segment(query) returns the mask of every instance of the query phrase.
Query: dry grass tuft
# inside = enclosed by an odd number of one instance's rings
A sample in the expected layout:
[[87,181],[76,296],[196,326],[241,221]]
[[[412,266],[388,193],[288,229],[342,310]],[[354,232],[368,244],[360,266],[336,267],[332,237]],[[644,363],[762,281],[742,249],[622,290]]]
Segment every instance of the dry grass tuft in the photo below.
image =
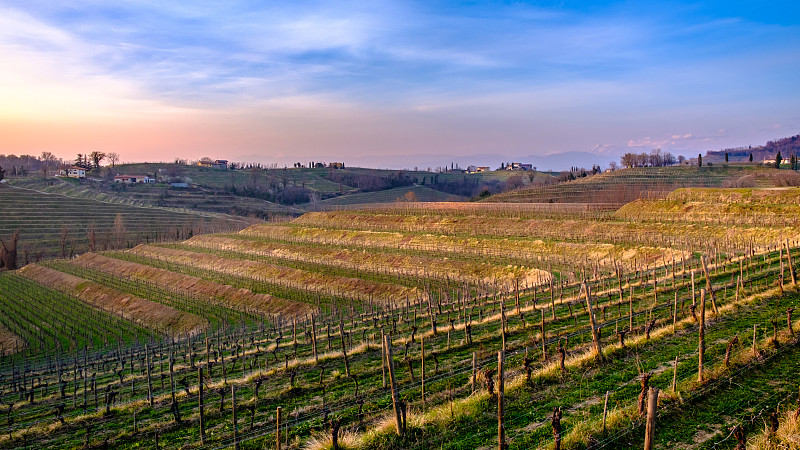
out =
[[[306,450],[328,450],[333,449],[333,445],[332,438],[330,433],[314,432],[302,448]],[[338,438],[338,448],[341,450],[348,450],[361,448],[361,444],[357,433],[350,431],[341,431]]]
[[800,449],[800,422],[794,410],[788,410],[780,420],[777,432],[772,436],[767,426],[759,435],[750,438],[747,446],[748,450],[779,450]]

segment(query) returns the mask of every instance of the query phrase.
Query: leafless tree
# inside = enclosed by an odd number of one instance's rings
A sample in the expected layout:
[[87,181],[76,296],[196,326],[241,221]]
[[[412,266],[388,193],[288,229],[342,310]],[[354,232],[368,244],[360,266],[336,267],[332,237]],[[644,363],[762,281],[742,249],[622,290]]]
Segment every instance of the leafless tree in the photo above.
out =
[[41,155],[42,167],[42,171],[46,178],[48,174],[49,170],[56,160],[56,157],[50,152],[44,151]]
[[99,168],[100,166],[100,162],[104,159],[105,159],[107,155],[103,152],[98,151],[95,151],[91,152],[90,157],[93,163],[93,167],[95,168]]

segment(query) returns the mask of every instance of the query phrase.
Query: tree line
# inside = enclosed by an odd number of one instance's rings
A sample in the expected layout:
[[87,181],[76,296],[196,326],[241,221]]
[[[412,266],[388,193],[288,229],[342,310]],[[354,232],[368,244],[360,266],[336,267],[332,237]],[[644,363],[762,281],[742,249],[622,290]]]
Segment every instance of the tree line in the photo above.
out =
[[638,167],[660,167],[673,165],[677,163],[681,157],[677,157],[669,152],[662,152],[661,149],[655,149],[648,153],[638,153],[629,152],[622,155],[620,161],[622,166],[629,168]]
[[103,161],[108,160],[113,168],[120,159],[119,154],[112,152],[108,153],[96,151],[85,154],[79,153],[74,161],[66,160],[57,157],[52,152],[44,151],[38,156],[24,154],[19,156],[12,154],[6,155],[0,154],[0,180],[6,176],[23,177],[35,173],[41,173],[47,176],[57,170],[60,166],[64,166],[70,164],[90,170],[100,168]]

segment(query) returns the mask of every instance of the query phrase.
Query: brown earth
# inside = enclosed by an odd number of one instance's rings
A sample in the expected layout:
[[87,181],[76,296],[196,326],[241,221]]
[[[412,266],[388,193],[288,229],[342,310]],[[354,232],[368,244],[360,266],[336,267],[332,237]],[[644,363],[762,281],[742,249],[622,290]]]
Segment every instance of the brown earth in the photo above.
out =
[[132,321],[145,328],[152,329],[168,334],[177,334],[182,333],[195,334],[204,330],[208,325],[207,320],[194,314],[183,312],[159,303],[134,296],[84,279],[42,266],[31,264],[19,270],[19,274],[44,286],[75,296],[80,300],[94,307],[126,320]]
[[17,352],[23,350],[27,344],[22,339],[13,333],[0,323],[0,354],[3,356],[7,356],[15,353],[15,347]]
[[254,311],[265,314],[302,315],[312,310],[311,306],[303,303],[277,297],[266,294],[254,293],[246,289],[242,289],[205,280],[199,278],[145,265],[112,258],[97,254],[88,253],[76,258],[73,263],[85,267],[98,270],[118,276],[128,277],[154,283],[168,290],[180,292],[205,299],[211,303],[232,309]]
[[415,298],[421,293],[416,289],[403,286],[360,279],[318,273],[243,259],[229,259],[206,253],[143,245],[140,245],[129,251],[135,254],[236,276],[240,276],[256,280],[277,281],[297,289],[327,294],[333,292],[341,293],[353,299],[365,301],[371,297],[382,300],[403,301],[407,298]]

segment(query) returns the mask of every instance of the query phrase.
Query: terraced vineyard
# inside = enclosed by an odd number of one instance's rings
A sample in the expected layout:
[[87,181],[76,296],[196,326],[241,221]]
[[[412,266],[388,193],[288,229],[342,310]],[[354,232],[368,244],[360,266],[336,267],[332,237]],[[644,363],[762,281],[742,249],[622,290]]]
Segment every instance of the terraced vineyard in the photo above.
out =
[[[612,203],[619,205],[636,200],[642,197],[661,197],[678,188],[697,187],[732,187],[745,180],[753,186],[765,187],[770,186],[782,186],[780,177],[781,171],[755,166],[717,166],[711,167],[681,166],[671,167],[647,167],[622,169],[555,185],[525,187],[513,191],[492,196],[484,201],[491,202],[561,203],[570,202],[589,202]],[[794,174],[788,171],[782,171],[785,175]]]
[[700,223],[722,223],[730,225],[766,225],[776,227],[797,227],[800,223],[800,189],[788,187],[780,188],[746,189],[678,189],[659,201],[634,201],[617,211],[616,216],[627,220],[648,221],[664,221],[679,222],[689,220]]
[[73,197],[29,189],[3,186],[0,190],[0,238],[9,241],[15,232],[19,232],[18,259],[20,264],[55,257],[67,257],[85,252],[91,249],[98,250],[129,248],[140,243],[168,241],[187,238],[195,234],[239,230],[247,225],[247,221],[227,216],[182,212],[161,208],[138,206],[109,201]]
[[465,201],[466,198],[448,194],[429,188],[422,186],[410,186],[374,192],[353,194],[340,197],[335,197],[311,204],[307,205],[307,208],[311,209],[342,205],[352,205],[365,204],[370,205],[378,203],[391,203],[408,201],[433,202],[452,202]]
[[[498,447],[498,416],[502,417],[502,440],[511,448],[641,448],[645,429],[639,395],[652,385],[661,389],[655,448],[735,448],[734,426],[755,437],[764,416],[797,396],[796,380],[800,373],[800,347],[794,332],[800,324],[791,312],[800,302],[794,271],[800,231],[792,221],[712,221],[704,213],[681,220],[662,199],[637,202],[646,217],[589,205],[498,205],[476,204],[388,205],[352,210],[309,213],[289,223],[253,225],[239,232],[195,236],[181,242],[144,244],[124,251],[107,251],[43,263],[0,275],[0,399],[5,410],[0,420],[0,447],[237,448],[286,448],[468,449]],[[678,193],[701,210],[740,208],[747,198],[758,198],[761,205],[786,202],[765,197],[793,195],[782,191],[739,191],[726,197],[711,189]],[[753,217],[772,209],[752,208]]]

